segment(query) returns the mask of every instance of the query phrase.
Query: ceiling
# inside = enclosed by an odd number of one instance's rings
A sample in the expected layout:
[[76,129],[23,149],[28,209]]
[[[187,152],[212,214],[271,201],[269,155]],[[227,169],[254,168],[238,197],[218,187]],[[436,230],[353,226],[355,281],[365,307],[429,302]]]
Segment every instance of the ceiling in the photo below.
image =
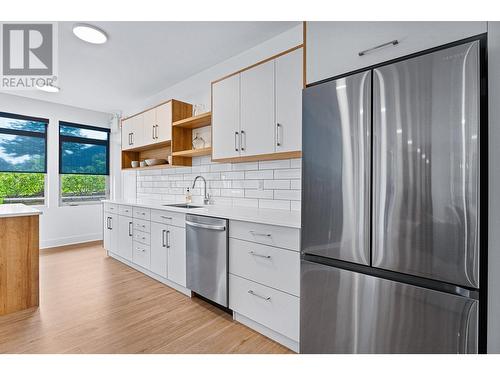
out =
[[73,22],[59,22],[59,64],[58,85],[62,90],[58,93],[48,93],[36,91],[14,92],[17,95],[106,112],[119,112],[137,101],[153,95],[199,72],[242,52],[295,26],[299,22],[91,22],[102,29],[109,35],[108,43],[101,45],[95,45],[84,42],[74,36],[72,32]]

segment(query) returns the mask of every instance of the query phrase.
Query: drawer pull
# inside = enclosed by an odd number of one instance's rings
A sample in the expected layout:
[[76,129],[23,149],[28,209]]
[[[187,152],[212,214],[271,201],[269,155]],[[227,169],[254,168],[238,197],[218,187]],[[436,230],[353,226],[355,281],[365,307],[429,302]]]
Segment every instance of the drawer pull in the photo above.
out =
[[145,249],[137,248],[135,249],[138,251],[145,252]]
[[255,236],[261,236],[270,237],[273,236],[269,233],[264,233],[258,232],[251,230],[250,229],[250,233]]
[[168,217],[168,216],[161,215],[160,217],[164,219],[171,220],[172,220],[172,217]]
[[145,212],[141,212],[141,215],[145,216],[146,213]]
[[373,51],[387,46],[400,44],[398,40],[392,40],[392,41],[381,44],[376,46],[359,52],[358,54],[359,56],[363,56]]
[[267,255],[256,253],[253,251],[249,251],[249,254],[253,256],[258,257],[269,259],[272,257],[269,255]]
[[270,295],[269,297],[265,297],[255,293],[253,290],[248,290],[248,293],[258,298],[262,299],[266,301],[270,301],[271,299]]

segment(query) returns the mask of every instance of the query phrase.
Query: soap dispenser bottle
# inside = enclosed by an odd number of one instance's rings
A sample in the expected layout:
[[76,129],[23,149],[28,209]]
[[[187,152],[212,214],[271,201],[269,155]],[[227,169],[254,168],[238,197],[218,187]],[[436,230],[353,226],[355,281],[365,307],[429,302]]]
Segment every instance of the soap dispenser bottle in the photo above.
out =
[[188,187],[186,191],[185,199],[186,203],[187,204],[191,204],[192,202],[192,194],[189,187]]

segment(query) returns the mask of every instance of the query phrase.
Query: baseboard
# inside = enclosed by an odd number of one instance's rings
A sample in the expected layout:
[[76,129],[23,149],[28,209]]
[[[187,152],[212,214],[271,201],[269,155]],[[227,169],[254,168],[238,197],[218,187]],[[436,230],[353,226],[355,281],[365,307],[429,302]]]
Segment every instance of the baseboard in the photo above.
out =
[[78,244],[88,242],[102,240],[103,235],[102,231],[97,233],[94,233],[83,235],[64,237],[54,239],[44,240],[40,241],[40,248],[43,249],[56,247],[68,245]]
[[146,275],[174,289],[184,294],[189,297],[192,297],[192,291],[172,281],[155,274],[152,272],[129,261],[127,259],[123,258],[116,254],[107,251],[108,256],[109,256]]
[[92,241],[84,242],[72,244],[59,246],[44,248],[43,251],[60,251],[69,250],[77,248],[87,247],[96,246],[103,246],[103,241],[101,240],[96,240]]
[[259,323],[249,318],[234,311],[233,314],[233,318],[237,321],[271,339],[275,341],[297,353],[299,353],[299,343]]

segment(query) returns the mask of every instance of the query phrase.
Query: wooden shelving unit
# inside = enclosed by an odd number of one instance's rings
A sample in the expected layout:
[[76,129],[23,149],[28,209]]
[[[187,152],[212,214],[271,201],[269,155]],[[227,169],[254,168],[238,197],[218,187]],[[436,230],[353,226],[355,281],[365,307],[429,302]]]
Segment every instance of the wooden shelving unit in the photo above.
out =
[[192,166],[192,157],[198,156],[211,155],[212,151],[212,147],[207,147],[200,149],[192,149],[193,129],[211,126],[211,122],[212,116],[210,111],[196,116],[194,116],[177,121],[172,123],[172,157],[174,165],[181,165]]
[[206,148],[188,150],[173,152],[172,155],[175,156],[191,157],[200,156],[211,155],[212,151],[212,147],[204,147]]
[[178,121],[174,122],[172,125],[173,127],[189,129],[194,129],[211,125],[211,112],[207,112],[196,116],[191,117]]

